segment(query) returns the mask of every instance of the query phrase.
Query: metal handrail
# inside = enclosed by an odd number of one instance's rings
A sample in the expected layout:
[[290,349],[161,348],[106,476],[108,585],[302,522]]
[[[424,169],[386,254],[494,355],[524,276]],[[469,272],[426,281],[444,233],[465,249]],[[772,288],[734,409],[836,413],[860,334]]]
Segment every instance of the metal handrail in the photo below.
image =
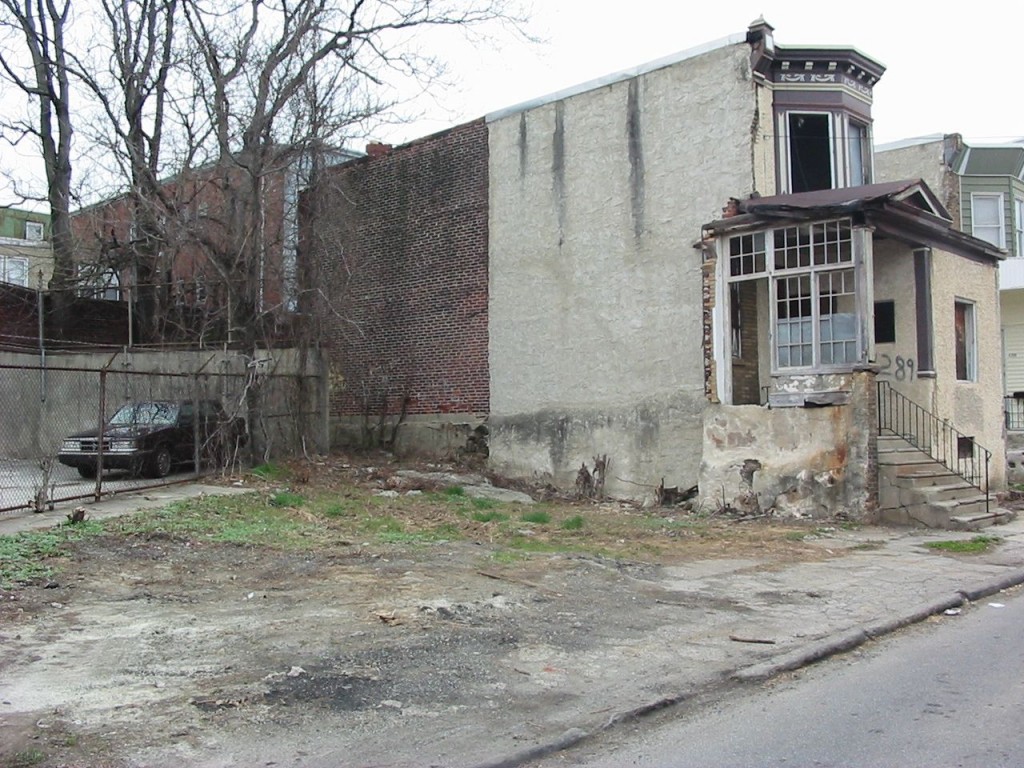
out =
[[985,493],[986,514],[990,505],[989,480],[989,466],[992,453],[976,442],[974,438],[959,431],[947,421],[938,417],[893,388],[888,381],[877,381],[879,433],[887,431],[900,437],[967,482]]

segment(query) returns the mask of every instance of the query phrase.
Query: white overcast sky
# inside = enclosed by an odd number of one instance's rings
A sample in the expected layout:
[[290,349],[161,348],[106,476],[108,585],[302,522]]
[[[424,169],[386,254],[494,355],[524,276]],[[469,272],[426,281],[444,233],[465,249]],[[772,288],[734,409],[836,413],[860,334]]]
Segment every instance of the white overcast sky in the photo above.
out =
[[506,41],[493,47],[454,46],[449,40],[450,77],[460,84],[423,107],[429,119],[380,133],[383,140],[402,142],[505,107],[746,30],[750,22],[762,15],[775,29],[776,42],[781,45],[851,45],[888,68],[875,89],[874,118],[876,143],[929,134],[958,132],[977,143],[1001,142],[1024,137],[1024,0],[990,0],[979,4],[910,0],[860,0],[854,3],[724,0],[535,0],[528,32],[545,40],[540,44]]
[[[874,91],[874,136],[876,144],[922,135],[959,132],[971,143],[995,143],[1024,138],[1024,0],[988,0],[978,5],[916,0],[859,0],[853,3],[729,0],[520,0],[532,4],[527,31],[542,42],[530,42],[496,31],[486,43],[470,42],[451,30],[416,37],[424,52],[435,52],[448,62],[450,87],[435,89],[415,102],[415,121],[373,129],[372,138],[393,143],[405,142],[497,110],[725,37],[744,33],[751,21],[761,16],[774,26],[778,45],[850,45],[888,67]],[[35,179],[42,190],[42,168],[28,148],[0,148],[0,168]],[[0,203],[14,201],[0,188]],[[351,148],[364,149],[362,137]]]

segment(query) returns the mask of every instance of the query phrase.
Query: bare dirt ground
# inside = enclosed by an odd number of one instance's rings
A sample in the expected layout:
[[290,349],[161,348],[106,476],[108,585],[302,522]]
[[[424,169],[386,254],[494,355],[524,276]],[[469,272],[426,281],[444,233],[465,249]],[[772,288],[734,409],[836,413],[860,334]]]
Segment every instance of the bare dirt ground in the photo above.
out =
[[[338,765],[379,766],[475,765],[521,750],[582,722],[598,724],[617,712],[678,690],[692,667],[705,675],[734,666],[738,649],[728,635],[749,630],[751,605],[717,593],[700,580],[721,570],[765,572],[795,561],[825,562],[873,544],[863,533],[758,520],[743,523],[615,503],[548,501],[549,523],[523,523],[519,505],[472,505],[456,495],[375,496],[381,489],[409,490],[390,465],[381,469],[338,457],[293,468],[285,484],[309,501],[284,512],[311,541],[308,546],[224,542],[171,527],[114,527],[69,543],[48,577],[0,591],[0,766]],[[827,597],[813,591],[765,589],[754,601],[766,612],[813,608]],[[280,491],[281,483],[249,480],[261,501]],[[374,521],[392,520],[384,536]],[[582,517],[582,529],[564,521]]]

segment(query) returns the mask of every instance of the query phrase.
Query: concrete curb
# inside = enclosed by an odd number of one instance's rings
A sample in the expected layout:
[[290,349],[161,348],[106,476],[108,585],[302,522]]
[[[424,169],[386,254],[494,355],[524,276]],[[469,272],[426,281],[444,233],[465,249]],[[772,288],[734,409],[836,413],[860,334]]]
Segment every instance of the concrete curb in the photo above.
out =
[[[925,620],[931,616],[998,593],[1003,590],[1024,584],[1024,570],[1016,570],[1002,576],[959,590],[953,594],[920,605],[899,616],[874,622],[838,633],[767,661],[737,670],[727,677],[732,680],[743,683],[764,681],[784,672],[793,670],[831,656],[851,650],[870,640],[878,638],[902,628]],[[630,722],[678,704],[692,697],[693,693],[682,693],[661,698],[646,704],[611,716],[602,727],[589,731],[577,728],[570,729],[554,740],[522,751],[500,760],[479,765],[474,768],[514,768],[580,744],[625,722]]]
[[793,670],[830,656],[850,650],[871,639],[875,639],[948,610],[1024,583],[1024,570],[1016,570],[1002,576],[968,587],[957,590],[954,594],[921,605],[893,618],[881,620],[828,637],[771,660],[738,670],[731,675],[731,679],[742,682],[760,682],[784,672]]

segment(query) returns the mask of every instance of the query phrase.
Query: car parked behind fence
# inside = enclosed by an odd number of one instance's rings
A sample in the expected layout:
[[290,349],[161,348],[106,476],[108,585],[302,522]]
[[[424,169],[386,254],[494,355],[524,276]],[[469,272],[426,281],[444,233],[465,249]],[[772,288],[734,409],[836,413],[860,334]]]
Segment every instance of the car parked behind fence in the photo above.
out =
[[216,459],[246,442],[245,420],[239,417],[229,417],[219,401],[211,400],[198,400],[198,418],[196,418],[196,403],[191,400],[156,400],[125,403],[119,408],[103,427],[70,435],[63,440],[58,457],[62,464],[75,468],[83,478],[94,478],[99,470],[125,470],[132,474],[158,478],[166,477],[175,466],[194,463],[196,459]]

